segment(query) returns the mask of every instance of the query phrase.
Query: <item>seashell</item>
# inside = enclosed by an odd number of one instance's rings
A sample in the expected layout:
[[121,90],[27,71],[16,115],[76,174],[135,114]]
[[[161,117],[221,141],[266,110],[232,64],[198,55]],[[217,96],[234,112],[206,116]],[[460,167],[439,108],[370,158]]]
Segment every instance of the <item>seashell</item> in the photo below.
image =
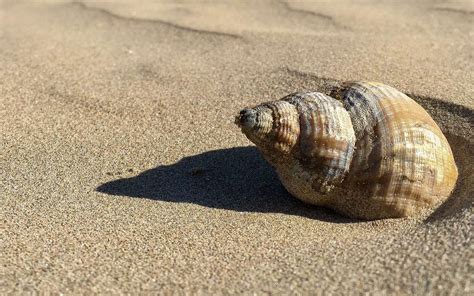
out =
[[351,82],[334,87],[330,96],[316,92],[302,92],[289,95],[279,100],[262,104],[252,108],[243,109],[236,118],[236,122],[248,139],[254,142],[265,158],[276,170],[283,185],[292,195],[305,202],[330,208],[348,216],[367,220],[374,219],[419,216],[432,211],[448,198],[456,183],[458,172],[451,149],[445,137],[435,122],[423,108],[405,94],[387,85],[370,82]]

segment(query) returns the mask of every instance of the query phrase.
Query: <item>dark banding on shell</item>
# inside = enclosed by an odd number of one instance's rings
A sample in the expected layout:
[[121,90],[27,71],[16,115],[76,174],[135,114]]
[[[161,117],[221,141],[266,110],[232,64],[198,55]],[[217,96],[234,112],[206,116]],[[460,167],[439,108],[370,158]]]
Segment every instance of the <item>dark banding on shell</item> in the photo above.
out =
[[324,94],[315,92],[306,92],[287,96],[283,100],[295,105],[298,111],[299,116],[300,132],[298,149],[294,151],[294,157],[297,158],[302,166],[312,171],[315,177],[311,184],[315,189],[326,192],[332,188],[333,184],[341,182],[349,169],[355,144],[355,140],[350,119],[342,104]]
[[380,215],[391,216],[412,216],[423,210],[436,206],[449,196],[455,185],[458,173],[450,146],[438,126],[423,108],[406,95],[392,87],[378,83],[359,82],[352,84],[343,91],[343,104],[350,114],[357,140],[351,171],[345,185],[356,189],[360,200],[368,196],[371,207],[375,213],[365,213],[363,215],[376,218]]

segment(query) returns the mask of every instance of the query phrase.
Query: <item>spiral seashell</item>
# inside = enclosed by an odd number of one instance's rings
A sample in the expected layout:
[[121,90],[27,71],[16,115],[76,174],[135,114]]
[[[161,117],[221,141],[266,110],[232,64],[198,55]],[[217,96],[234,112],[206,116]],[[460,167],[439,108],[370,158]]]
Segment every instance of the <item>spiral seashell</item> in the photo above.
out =
[[236,118],[236,122],[243,132],[258,148],[266,159],[276,170],[282,183],[290,193],[304,202],[330,208],[349,216],[364,219],[374,219],[418,216],[432,211],[448,198],[456,183],[458,172],[451,149],[445,137],[435,122],[423,108],[405,94],[387,85],[370,82],[352,82],[335,87],[330,96],[316,92],[306,92],[291,94],[277,101],[265,103],[252,108],[243,109]]

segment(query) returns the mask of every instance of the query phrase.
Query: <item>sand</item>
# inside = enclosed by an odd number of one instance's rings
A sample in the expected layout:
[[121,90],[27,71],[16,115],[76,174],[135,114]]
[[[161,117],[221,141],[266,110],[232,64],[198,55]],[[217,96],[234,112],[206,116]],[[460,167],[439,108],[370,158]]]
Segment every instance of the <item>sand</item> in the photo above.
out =
[[[404,1],[328,1],[221,1],[217,3],[200,1],[161,2],[139,1],[96,2],[0,1],[0,170],[1,178],[0,293],[50,292],[57,293],[234,293],[281,294],[336,293],[473,294],[474,255],[472,223],[473,219],[474,149],[473,27],[474,9],[472,2]],[[460,171],[459,183],[451,199],[429,218],[388,220],[366,222],[347,219],[331,211],[302,204],[285,191],[273,171],[233,123],[234,115],[243,107],[275,99],[299,90],[322,90],[334,80],[372,80],[387,83],[411,95],[431,113],[450,140]]]

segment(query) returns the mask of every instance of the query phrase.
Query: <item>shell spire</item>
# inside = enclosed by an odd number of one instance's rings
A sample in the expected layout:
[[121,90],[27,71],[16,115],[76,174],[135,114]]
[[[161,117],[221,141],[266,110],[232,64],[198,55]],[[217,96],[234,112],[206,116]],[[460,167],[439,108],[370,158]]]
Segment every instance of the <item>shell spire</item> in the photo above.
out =
[[348,171],[354,149],[355,139],[349,114],[343,107],[341,103],[321,93],[313,92],[308,92],[290,95],[278,101],[263,104],[251,109],[247,108],[242,110],[236,121],[243,132],[262,152],[265,158],[274,166],[284,168],[290,161],[295,166],[300,166],[312,172],[311,182],[314,189],[322,192],[329,192],[336,184],[341,182]]

